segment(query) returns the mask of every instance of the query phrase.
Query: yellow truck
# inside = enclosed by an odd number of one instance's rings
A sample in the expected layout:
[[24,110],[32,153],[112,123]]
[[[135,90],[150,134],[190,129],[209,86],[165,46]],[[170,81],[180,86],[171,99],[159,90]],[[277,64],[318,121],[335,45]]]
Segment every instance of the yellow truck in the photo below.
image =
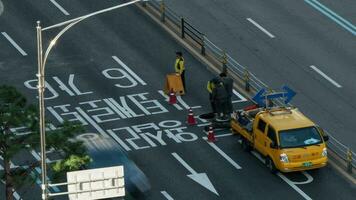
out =
[[256,108],[249,110],[239,110],[234,113],[231,122],[231,126],[233,133],[240,134],[242,141],[242,148],[247,151],[254,150],[264,157],[266,165],[272,173],[279,171],[284,172],[301,171],[319,168],[326,166],[328,160],[326,143],[328,136],[324,134],[323,130],[300,112],[297,108],[289,107],[275,107],[273,108]]

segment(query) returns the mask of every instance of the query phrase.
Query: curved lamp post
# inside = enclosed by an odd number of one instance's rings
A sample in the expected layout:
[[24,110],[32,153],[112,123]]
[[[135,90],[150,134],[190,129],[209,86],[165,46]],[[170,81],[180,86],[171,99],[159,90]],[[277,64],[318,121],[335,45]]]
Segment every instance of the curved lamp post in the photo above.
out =
[[[45,108],[44,101],[45,79],[45,67],[48,56],[51,50],[56,43],[59,38],[68,30],[75,25],[83,20],[96,15],[130,5],[140,1],[145,1],[143,0],[134,0],[129,2],[115,6],[95,12],[76,18],[48,27],[42,28],[39,21],[37,21],[37,27],[36,25],[37,35],[37,42],[38,64],[38,75],[37,73],[38,81],[38,86],[39,110],[40,118],[39,116],[40,134],[41,158],[41,179],[42,199],[47,200],[49,196],[47,179],[46,158],[46,152],[45,129]],[[42,31],[44,31],[59,27],[63,27],[61,26],[65,26],[51,41],[46,50],[46,51],[43,57],[42,42]]]

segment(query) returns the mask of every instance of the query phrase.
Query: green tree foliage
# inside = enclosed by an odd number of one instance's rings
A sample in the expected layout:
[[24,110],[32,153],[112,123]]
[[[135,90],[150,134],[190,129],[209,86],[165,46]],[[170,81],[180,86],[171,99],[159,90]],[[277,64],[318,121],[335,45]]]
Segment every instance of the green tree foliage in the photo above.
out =
[[[17,155],[21,153],[21,151],[38,148],[40,144],[39,126],[38,119],[38,112],[35,106],[29,104],[24,96],[12,86],[0,85],[0,155],[3,159],[4,171],[0,173],[1,177],[5,183],[6,197],[7,200],[13,200],[13,187],[19,187],[25,183],[29,183],[29,175],[32,174],[35,167],[40,166],[37,161],[29,164],[26,168],[22,167],[15,169],[10,169],[10,161]],[[77,134],[85,131],[81,125],[65,122],[52,131],[46,131],[46,137],[47,149],[54,149],[61,154],[63,160],[56,163],[53,169],[54,173],[52,173],[56,179],[60,178],[66,171],[77,170],[86,166],[91,160],[86,154],[86,150],[82,142],[74,139]],[[25,127],[29,130],[29,134],[19,134],[11,131],[12,128],[17,128],[19,127]]]

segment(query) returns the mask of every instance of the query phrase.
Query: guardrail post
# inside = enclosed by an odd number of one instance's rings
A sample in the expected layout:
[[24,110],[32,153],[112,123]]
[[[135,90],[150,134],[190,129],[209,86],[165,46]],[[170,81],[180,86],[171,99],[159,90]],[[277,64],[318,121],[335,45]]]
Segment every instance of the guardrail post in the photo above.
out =
[[205,52],[205,36],[203,33],[201,36],[201,43],[202,41],[201,48],[201,54],[205,56],[206,55]]
[[245,91],[250,92],[251,91],[250,88],[250,75],[248,71],[249,70],[245,70],[244,78],[245,84]]
[[222,68],[223,66],[222,71],[223,73],[227,73],[227,55],[225,51],[223,53],[222,59],[221,63],[222,61]]
[[165,22],[165,15],[166,17],[165,13],[166,7],[164,0],[162,0],[160,3],[160,7],[161,17],[161,21],[164,22]]
[[352,157],[352,152],[350,148],[349,148],[347,152],[347,169],[348,173],[352,174],[353,172]]
[[185,24],[183,16],[181,19],[181,38],[185,38],[185,29],[184,31],[185,27],[184,29]]
[[[274,106],[274,104],[272,99],[268,99],[266,95],[266,103],[266,104],[269,108]],[[268,94],[267,95],[270,94],[274,93],[273,92],[273,91],[270,87],[268,90]]]

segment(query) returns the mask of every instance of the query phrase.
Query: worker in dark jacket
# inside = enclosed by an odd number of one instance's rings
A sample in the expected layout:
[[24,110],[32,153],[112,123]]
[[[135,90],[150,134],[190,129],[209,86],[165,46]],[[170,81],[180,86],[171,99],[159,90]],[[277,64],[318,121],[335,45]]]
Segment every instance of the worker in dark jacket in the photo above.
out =
[[228,109],[229,99],[228,94],[223,82],[222,83],[221,79],[217,79],[219,80],[214,84],[214,88],[212,92],[212,97],[215,107],[216,112],[220,117],[225,116],[226,113]]
[[223,83],[227,93],[228,97],[227,103],[228,101],[227,107],[224,113],[225,114],[231,114],[233,111],[232,101],[233,89],[233,79],[229,77],[227,77],[226,73],[220,73],[219,75],[221,80]]
[[185,78],[185,68],[184,59],[182,55],[182,52],[178,52],[180,51],[176,52],[176,58],[174,68],[175,66],[175,72],[179,74],[180,74],[184,90],[186,91]]
[[207,89],[209,93],[209,98],[213,114],[214,113],[216,113],[216,107],[213,97],[213,92],[217,83],[220,82],[220,78],[218,77],[216,77],[212,79],[207,82]]

